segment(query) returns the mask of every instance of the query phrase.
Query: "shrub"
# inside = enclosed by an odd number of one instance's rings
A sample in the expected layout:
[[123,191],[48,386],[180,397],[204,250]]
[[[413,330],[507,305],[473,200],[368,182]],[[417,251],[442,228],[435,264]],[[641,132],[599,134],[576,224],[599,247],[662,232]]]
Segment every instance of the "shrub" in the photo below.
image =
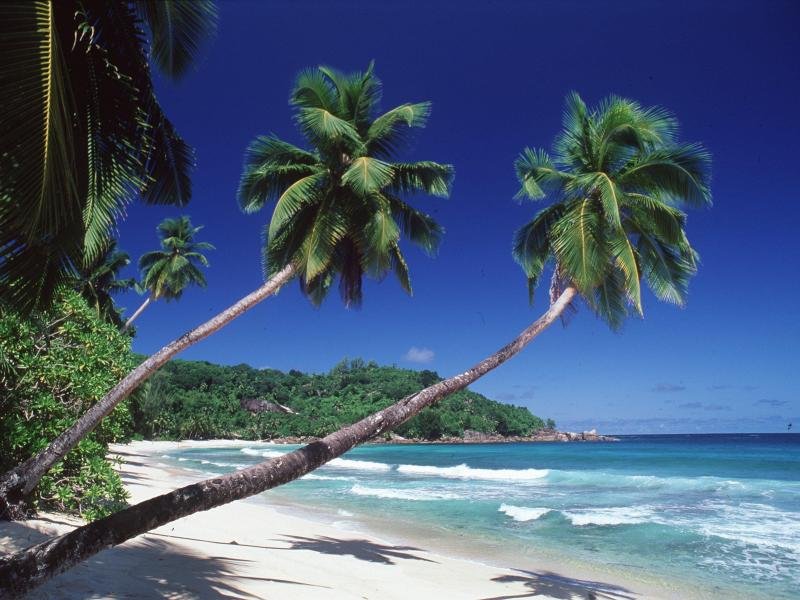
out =
[[[125,375],[133,365],[129,338],[119,333],[116,328],[102,321],[77,293],[65,290],[49,312],[24,319],[9,310],[0,310],[0,460],[0,470],[7,471],[41,450]],[[132,431],[132,421],[127,403],[122,403],[90,434],[44,477],[30,499],[31,508],[44,507],[78,513],[90,520],[110,513],[125,501],[126,493],[117,474],[105,458],[108,443],[129,439]]]

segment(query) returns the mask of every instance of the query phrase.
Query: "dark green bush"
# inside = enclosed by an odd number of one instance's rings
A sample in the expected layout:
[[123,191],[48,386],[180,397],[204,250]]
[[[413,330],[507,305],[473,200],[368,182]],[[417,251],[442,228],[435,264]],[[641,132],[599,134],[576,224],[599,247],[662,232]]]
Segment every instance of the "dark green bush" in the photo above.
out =
[[[99,319],[79,295],[73,292],[62,292],[51,312],[24,319],[12,312],[0,309],[0,454],[0,470],[6,471],[42,449],[126,374],[133,365],[133,356],[130,351],[130,339]],[[43,478],[30,500],[33,507],[45,507],[79,513],[89,520],[111,513],[125,500],[126,494],[119,477],[105,458],[108,443],[128,439],[132,431],[132,420],[127,404],[123,403]]]

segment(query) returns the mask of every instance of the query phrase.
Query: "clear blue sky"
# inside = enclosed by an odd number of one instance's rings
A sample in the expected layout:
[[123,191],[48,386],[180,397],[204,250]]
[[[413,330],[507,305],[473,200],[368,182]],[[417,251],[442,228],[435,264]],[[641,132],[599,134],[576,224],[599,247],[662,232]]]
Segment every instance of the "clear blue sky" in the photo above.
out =
[[[546,308],[545,292],[529,307],[522,273],[510,256],[511,234],[540,207],[511,201],[517,187],[511,163],[524,146],[549,146],[559,127],[565,93],[576,89],[591,104],[611,92],[672,109],[680,119],[684,140],[704,142],[714,155],[713,210],[691,213],[687,230],[703,261],[685,309],[659,304],[647,294],[644,320],[632,320],[616,335],[583,308],[566,329],[555,325],[521,355],[473,387],[490,397],[526,406],[570,429],[597,428],[609,432],[779,431],[791,420],[800,428],[798,341],[800,337],[797,162],[800,35],[800,3],[760,0],[677,3],[673,1],[399,2],[270,2],[221,2],[219,35],[194,73],[177,85],[158,82],[162,104],[197,153],[193,201],[185,211],[132,205],[120,232],[121,244],[135,259],[157,243],[155,227],[162,217],[185,213],[204,226],[203,238],[215,244],[206,290],[190,289],[179,303],[152,305],[139,320],[135,350],[149,354],[185,330],[210,317],[261,283],[260,233],[270,214],[243,215],[234,200],[245,147],[257,135],[271,132],[299,144],[287,100],[295,74],[301,68],[325,63],[343,70],[363,69],[372,58],[384,86],[384,109],[408,101],[433,101],[430,125],[420,133],[410,156],[455,164],[457,175],[451,199],[420,199],[416,205],[437,217],[447,231],[439,256],[432,260],[413,248],[408,250],[415,295],[409,299],[392,279],[366,284],[364,308],[348,312],[334,294],[318,311],[303,299],[294,284],[182,356],[227,364],[248,363],[257,367],[326,371],[344,357],[362,357],[383,364],[434,369],[444,376],[459,372],[509,340]],[[131,313],[140,299],[132,293],[121,300]]]

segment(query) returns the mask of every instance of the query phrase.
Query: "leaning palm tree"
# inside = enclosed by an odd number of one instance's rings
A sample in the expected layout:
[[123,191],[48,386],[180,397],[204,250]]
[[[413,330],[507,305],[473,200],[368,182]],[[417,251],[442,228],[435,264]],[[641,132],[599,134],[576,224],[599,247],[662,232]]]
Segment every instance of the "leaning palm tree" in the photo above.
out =
[[381,86],[371,67],[366,72],[345,75],[324,67],[300,73],[290,100],[299,126],[312,149],[304,150],[271,136],[258,138],[248,149],[239,195],[242,208],[252,212],[274,200],[275,206],[265,239],[266,283],[208,321],[177,338],[140,364],[68,429],[35,456],[0,477],[0,517],[9,516],[37,484],[43,475],[120,403],[174,355],[212,334],[275,292],[296,276],[303,291],[315,303],[321,302],[336,278],[346,305],[360,302],[363,275],[379,278],[393,270],[406,292],[412,292],[408,269],[399,244],[401,233],[428,252],[435,252],[443,229],[429,216],[403,202],[402,194],[420,192],[446,197],[453,174],[453,167],[432,162],[392,162],[410,128],[423,127],[430,111],[430,103],[403,104],[378,116]]
[[[708,185],[709,155],[698,145],[682,145],[675,142],[676,122],[666,111],[612,97],[590,112],[576,94],[568,97],[563,134],[559,135],[553,159],[543,152],[524,151],[516,164],[523,197],[540,198],[547,194],[555,201],[516,234],[514,253],[534,290],[546,264],[555,263],[549,310],[507,345],[462,373],[439,382],[349,426],[290,453],[226,475],[192,484],[143,502],[0,561],[0,582],[5,576],[7,591],[25,591],[101,550],[189,514],[244,498],[295,480],[358,445],[400,425],[440,399],[465,387],[517,354],[540,333],[564,314],[581,297],[615,329],[629,307],[641,314],[641,293],[625,272],[636,264],[635,278],[644,277],[659,298],[675,302],[684,302],[687,282],[696,269],[696,256],[685,236],[685,217],[677,206],[706,206],[711,203]],[[628,260],[623,237],[633,250],[633,262]]]
[[175,80],[185,74],[198,53],[201,42],[213,33],[217,14],[212,0],[181,1],[175,0],[6,0],[0,4],[0,129],[0,283],[0,300],[18,311],[48,307],[56,287],[72,278],[84,263],[96,260],[126,204],[137,197],[148,204],[186,205],[191,195],[189,175],[193,162],[192,149],[183,141],[160,107],[152,85],[149,60],[166,76]]
[[207,282],[200,267],[208,267],[209,263],[202,251],[214,249],[211,243],[193,241],[202,226],[194,227],[186,215],[176,219],[167,218],[159,224],[158,231],[161,238],[161,250],[145,253],[139,260],[139,268],[143,276],[141,287],[147,290],[147,298],[124,324],[123,331],[127,330],[133,322],[151,302],[161,299],[168,301],[179,299],[186,288],[194,285],[205,288]]
[[101,251],[96,258],[86,265],[81,267],[73,286],[102,319],[120,328],[123,327],[123,322],[111,296],[132,289],[135,285],[135,280],[131,278],[119,278],[120,271],[130,263],[129,255],[125,252],[118,249],[116,240],[110,240]]

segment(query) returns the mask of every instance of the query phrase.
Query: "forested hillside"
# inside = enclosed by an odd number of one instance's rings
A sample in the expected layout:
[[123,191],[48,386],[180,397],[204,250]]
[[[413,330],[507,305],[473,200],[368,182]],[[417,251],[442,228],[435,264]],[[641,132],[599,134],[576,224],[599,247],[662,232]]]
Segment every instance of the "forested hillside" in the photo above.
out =
[[[252,439],[267,439],[292,436],[323,436],[372,413],[441,379],[438,374],[429,370],[418,371],[382,366],[357,359],[342,362],[326,374],[307,374],[293,370],[286,373],[271,369],[256,369],[246,365],[222,366],[200,361],[172,361],[163,368],[131,403],[136,433],[146,438],[184,438],[242,437]],[[545,426],[545,422],[524,408],[501,404],[471,391],[462,391],[448,397],[437,406],[428,409],[395,431],[402,436],[429,439],[462,435],[467,430],[504,435],[529,435]],[[242,403],[253,400],[264,401],[290,409],[292,413],[263,412],[255,414],[242,408]]]

